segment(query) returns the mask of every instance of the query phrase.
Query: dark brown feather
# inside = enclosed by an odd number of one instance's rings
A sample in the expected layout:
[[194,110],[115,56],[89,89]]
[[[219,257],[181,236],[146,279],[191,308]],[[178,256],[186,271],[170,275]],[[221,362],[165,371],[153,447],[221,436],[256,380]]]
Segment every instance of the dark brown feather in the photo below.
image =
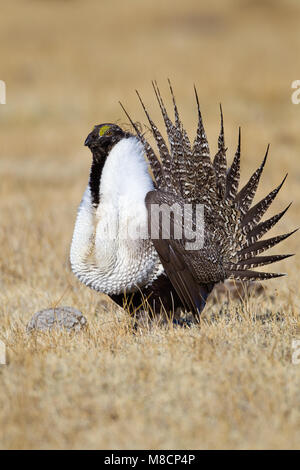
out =
[[226,191],[226,173],[227,167],[226,154],[224,134],[223,118],[223,114],[221,104],[220,107],[221,122],[220,131],[218,139],[218,150],[214,158],[213,165],[215,170],[216,178],[216,185],[218,193],[219,198],[223,199],[225,195]]
[[263,222],[262,222],[254,227],[251,231],[247,233],[247,238],[249,246],[251,244],[252,244],[258,240],[267,232],[274,226],[277,224],[277,223],[283,216],[287,211],[291,205],[293,203],[290,203],[284,210]]
[[234,202],[243,214],[247,214],[246,213],[251,205],[257,189],[262,172],[265,165],[269,149],[269,144],[268,146],[263,161],[259,168],[255,171],[247,183],[240,191],[237,195]]
[[242,220],[243,231],[246,233],[258,224],[258,223],[262,217],[276,197],[279,191],[283,185],[287,177],[287,174],[283,180],[278,187],[273,190],[264,198],[260,201],[248,211],[245,215]]
[[235,279],[241,281],[249,281],[266,280],[284,276],[287,274],[283,273],[269,273],[246,270],[243,270],[239,271],[235,271],[231,273],[230,274],[229,278]]
[[249,246],[246,247],[241,250],[237,253],[239,261],[248,259],[252,258],[261,253],[271,248],[279,243],[289,237],[299,229],[296,229],[291,232],[264,240],[258,241]]
[[226,180],[226,194],[225,196],[227,200],[234,200],[237,194],[238,190],[239,183],[240,177],[240,163],[241,141],[241,130],[239,127],[238,144],[237,149],[232,164],[227,173]]

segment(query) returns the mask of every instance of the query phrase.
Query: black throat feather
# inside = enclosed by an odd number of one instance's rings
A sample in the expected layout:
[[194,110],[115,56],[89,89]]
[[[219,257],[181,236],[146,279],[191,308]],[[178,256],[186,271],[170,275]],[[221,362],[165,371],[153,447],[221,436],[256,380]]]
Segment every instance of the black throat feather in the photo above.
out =
[[89,185],[91,193],[92,203],[92,204],[95,208],[98,207],[100,200],[100,182],[103,169],[106,159],[102,154],[100,159],[97,154],[93,154],[93,158],[91,168],[89,180]]

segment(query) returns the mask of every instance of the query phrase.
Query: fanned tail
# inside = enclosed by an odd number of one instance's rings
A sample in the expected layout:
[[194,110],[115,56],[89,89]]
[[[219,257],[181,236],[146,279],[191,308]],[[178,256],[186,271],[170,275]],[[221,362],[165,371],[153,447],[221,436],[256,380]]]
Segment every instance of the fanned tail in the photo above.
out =
[[152,120],[138,92],[138,96],[148,120],[160,155],[160,160],[125,111],[139,138],[143,144],[156,180],[157,189],[167,191],[188,203],[203,203],[205,210],[205,225],[206,237],[203,249],[199,250],[202,269],[207,259],[207,267],[216,264],[215,279],[211,267],[209,276],[203,275],[206,279],[211,275],[211,282],[217,282],[226,278],[232,278],[240,280],[263,280],[282,276],[283,274],[258,272],[251,269],[281,261],[292,254],[258,256],[292,235],[295,231],[263,240],[259,240],[279,222],[290,206],[268,219],[261,222],[263,216],[274,200],[286,180],[286,176],[279,185],[256,204],[252,205],[266,162],[269,149],[268,145],[263,161],[244,186],[239,191],[241,148],[241,131],[239,127],[237,148],[231,166],[227,168],[223,112],[220,104],[220,132],[218,138],[218,150],[212,161],[202,118],[197,90],[194,86],[198,118],[196,136],[192,146],[180,119],[173,90],[169,80],[174,113],[174,123],[169,117],[157,83],[152,82],[155,94],[164,122],[169,143],[170,151],[157,127]]

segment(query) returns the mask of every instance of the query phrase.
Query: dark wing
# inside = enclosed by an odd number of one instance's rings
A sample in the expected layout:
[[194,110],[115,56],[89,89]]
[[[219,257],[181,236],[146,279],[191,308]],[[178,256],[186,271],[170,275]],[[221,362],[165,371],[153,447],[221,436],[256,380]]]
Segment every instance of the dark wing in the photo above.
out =
[[[186,310],[191,312],[198,318],[205,306],[209,294],[212,290],[215,282],[201,282],[194,266],[197,266],[197,257],[198,259],[200,255],[199,251],[186,251],[184,238],[178,239],[173,238],[176,231],[176,224],[182,224],[176,217],[169,217],[170,212],[167,210],[164,215],[164,208],[172,207],[172,196],[162,191],[150,191],[146,197],[146,206],[148,211],[149,231],[152,241],[167,275],[181,300]],[[163,233],[162,223],[168,220],[170,221],[170,237],[166,239]],[[160,205],[162,216],[158,219],[159,223],[157,227],[157,220],[153,221],[153,216],[152,207],[156,208]],[[153,231],[151,222],[156,223]],[[196,263],[192,263],[192,258]]]

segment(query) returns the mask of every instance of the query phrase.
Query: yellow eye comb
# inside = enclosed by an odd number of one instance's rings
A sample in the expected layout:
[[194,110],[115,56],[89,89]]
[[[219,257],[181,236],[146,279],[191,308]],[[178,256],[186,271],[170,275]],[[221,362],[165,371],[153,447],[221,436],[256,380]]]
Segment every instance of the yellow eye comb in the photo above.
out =
[[103,125],[99,130],[99,135],[100,137],[104,135],[110,127],[110,125]]

